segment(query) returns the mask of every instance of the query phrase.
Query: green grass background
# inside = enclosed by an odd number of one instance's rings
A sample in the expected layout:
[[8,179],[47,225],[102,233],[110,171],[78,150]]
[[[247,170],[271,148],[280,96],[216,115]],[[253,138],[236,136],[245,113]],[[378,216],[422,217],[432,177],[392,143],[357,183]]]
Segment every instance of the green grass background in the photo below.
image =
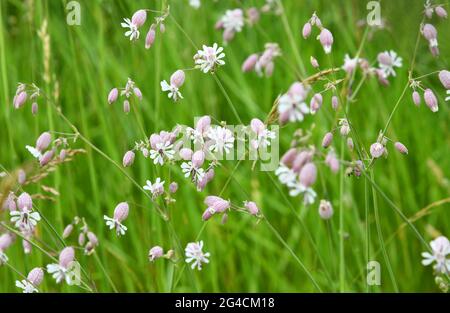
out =
[[[9,0],[0,2],[0,163],[11,172],[32,161],[24,145],[32,144],[40,133],[46,130],[70,132],[67,126],[43,100],[37,117],[31,116],[30,105],[17,112],[11,105],[17,82],[33,82],[52,93],[58,81],[60,93],[58,105],[83,134],[115,161],[121,162],[123,153],[143,136],[139,123],[143,125],[146,135],[181,124],[192,125],[194,117],[208,114],[229,124],[238,124],[224,96],[212,76],[189,70],[182,90],[185,100],[173,104],[160,90],[159,83],[177,69],[192,67],[195,49],[173,20],[180,25],[196,45],[221,43],[221,32],[213,30],[216,20],[230,7],[261,5],[263,1],[202,1],[202,7],[197,11],[188,6],[185,0],[169,0],[172,18],[167,18],[165,35],[158,34],[155,44],[148,52],[143,46],[143,37],[138,44],[130,44],[119,23],[139,8],[161,9],[161,1],[80,1],[82,9],[82,26],[67,26],[65,16],[65,1],[49,0],[24,1]],[[41,183],[57,189],[61,193],[56,202],[36,200],[36,205],[59,233],[75,215],[83,216],[101,241],[97,253],[104,270],[94,256],[86,257],[77,249],[77,256],[100,292],[113,291],[105,271],[118,290],[125,292],[310,292],[317,291],[297,261],[265,222],[257,224],[250,216],[231,214],[225,226],[216,218],[208,222],[201,236],[212,262],[198,272],[162,260],[150,265],[147,258],[148,249],[154,245],[176,249],[174,239],[147,198],[104,158],[80,141],[74,147],[87,149],[87,153],[64,165]],[[365,199],[370,203],[371,259],[381,262],[382,284],[368,290],[372,292],[387,292],[395,290],[382,254],[374,220],[372,194],[364,195],[364,178],[344,178],[341,208],[339,175],[334,175],[323,165],[319,167],[321,181],[315,185],[320,198],[328,198],[333,203],[335,214],[329,225],[320,219],[315,205],[305,208],[299,198],[291,198],[273,174],[251,170],[251,161],[243,161],[233,173],[236,162],[226,161],[206,190],[200,193],[180,175],[180,169],[172,169],[172,177],[181,184],[171,214],[171,223],[183,247],[195,239],[202,226],[203,199],[207,194],[220,194],[229,176],[233,176],[222,195],[238,205],[249,198],[258,202],[267,218],[324,291],[367,292],[365,281]],[[315,10],[324,24],[334,34],[333,61],[340,67],[345,53],[355,54],[364,31],[354,25],[367,14],[365,1],[307,1],[285,0],[286,17],[296,46],[293,50],[288,32],[280,17],[264,14],[257,27],[245,27],[225,49],[226,65],[219,70],[218,76],[244,124],[254,117],[265,118],[278,94],[284,92],[295,79],[292,67],[301,59],[309,76],[315,73],[308,61],[313,54],[324,69],[332,65],[313,35],[307,42],[299,35],[302,26]],[[444,100],[445,92],[434,74],[423,79],[424,84],[434,89],[440,101],[440,111],[434,114],[422,104],[418,109],[412,103],[409,90],[401,102],[387,135],[409,147],[409,156],[402,156],[392,150],[388,159],[375,162],[375,181],[408,218],[431,203],[449,197],[449,109]],[[350,108],[350,117],[367,149],[384,125],[405,84],[423,8],[423,1],[381,1],[382,14],[389,26],[389,30],[376,32],[363,49],[362,56],[374,61],[379,51],[394,49],[402,57],[404,65],[386,89],[372,79],[367,81]],[[436,291],[431,267],[422,267],[420,254],[425,248],[409,228],[406,227],[385,244],[398,288],[401,292]],[[441,55],[438,59],[432,58],[425,41],[420,39],[414,77],[449,67],[448,20],[436,22],[435,17],[432,22],[437,26]],[[239,68],[248,54],[262,50],[267,41],[279,42],[284,58],[277,60],[273,78],[259,78],[254,73],[242,74]],[[320,144],[322,135],[333,126],[333,114],[328,93],[322,111],[300,124],[287,126],[280,131],[281,151],[287,150],[295,128],[308,129],[314,122],[313,143]],[[123,86],[130,76],[143,91],[145,101],[132,107],[137,114],[124,115],[120,103],[109,106],[105,100],[112,86]],[[431,209],[431,213],[413,223],[428,242],[439,234],[450,235],[449,202]],[[28,257],[24,253],[19,239],[7,252],[11,266],[25,274],[34,267],[47,265],[51,260],[35,248]],[[126,236],[119,239],[104,226],[103,214],[111,215],[116,203],[128,200],[132,208],[126,223],[129,229]],[[141,185],[160,176],[168,180],[168,170],[157,168],[148,160],[138,156],[135,165],[126,171]],[[378,195],[381,230],[386,241],[403,222],[386,201]],[[44,83],[42,43],[36,34],[44,19],[48,19],[51,42],[51,84]],[[16,292],[15,281],[20,276],[8,267],[0,267],[0,292]],[[339,216],[344,211],[345,253],[344,273],[339,268]],[[48,227],[42,222],[38,230],[41,239],[56,251],[62,248]],[[47,274],[41,291],[80,292],[79,287],[57,286]],[[39,185],[26,188],[29,193],[42,192]],[[175,282],[181,272],[181,279],[175,287]],[[338,152],[340,144],[338,138],[335,143]],[[73,237],[66,244],[76,244]],[[8,219],[3,211],[0,219]]]

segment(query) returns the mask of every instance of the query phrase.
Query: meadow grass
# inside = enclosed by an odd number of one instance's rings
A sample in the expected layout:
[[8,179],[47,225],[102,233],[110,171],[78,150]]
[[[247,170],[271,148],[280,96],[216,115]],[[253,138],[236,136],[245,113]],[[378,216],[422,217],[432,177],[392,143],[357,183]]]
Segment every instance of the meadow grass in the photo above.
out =
[[[449,235],[449,110],[436,74],[422,78],[426,85],[437,91],[440,109],[435,115],[424,105],[418,108],[412,103],[410,89],[401,96],[408,81],[408,68],[412,62],[423,6],[422,1],[381,1],[382,14],[389,26],[388,30],[377,31],[370,38],[355,24],[366,16],[366,1],[283,1],[283,16],[263,15],[257,26],[244,28],[225,48],[226,64],[213,76],[187,70],[182,102],[173,103],[161,92],[159,83],[178,69],[192,68],[196,47],[222,41],[220,32],[214,30],[214,23],[229,7],[260,5],[263,1],[204,1],[198,12],[189,7],[187,1],[171,0],[165,35],[159,36],[150,50],[145,50],[142,43],[133,45],[124,35],[119,21],[141,8],[163,9],[162,1],[82,1],[82,26],[66,25],[65,1],[42,0],[30,1],[0,1],[0,122],[0,165],[10,173],[21,167],[35,166],[25,148],[45,130],[74,133],[71,123],[82,135],[74,146],[86,150],[37,185],[26,187],[27,192],[43,194],[42,186],[51,186],[60,193],[53,200],[36,200],[35,205],[46,219],[38,228],[38,240],[31,255],[24,255],[19,239],[7,252],[11,266],[0,267],[0,292],[16,292],[15,281],[35,267],[51,263],[66,242],[59,235],[74,216],[84,217],[101,242],[93,256],[85,256],[77,249],[77,255],[92,290],[102,292],[318,292],[395,292],[438,291],[430,268],[422,267],[420,253],[427,248],[417,234],[428,242],[439,234]],[[133,167],[125,170],[115,166],[111,161],[121,164],[123,154],[144,137],[177,124],[193,125],[195,117],[207,114],[228,124],[249,123],[253,116],[265,120],[276,98],[294,81],[315,74],[308,58],[314,54],[323,68],[340,67],[346,53],[356,55],[361,46],[360,55],[373,61],[381,50],[395,50],[403,59],[403,65],[388,87],[380,86],[375,79],[366,79],[345,111],[366,150],[389,121],[386,135],[407,145],[410,153],[406,156],[391,151],[388,158],[376,162],[371,170],[359,178],[346,176],[343,167],[337,175],[324,166],[319,166],[319,181],[315,187],[320,198],[330,199],[336,213],[330,221],[323,221],[317,213],[317,204],[306,208],[299,198],[291,198],[272,172],[261,172],[248,161],[225,161],[211,184],[201,193],[184,180],[179,169],[156,168],[148,159],[137,158]],[[196,239],[203,240],[212,260],[200,273],[187,266],[163,261],[149,264],[147,254],[150,247],[157,245],[180,250]],[[237,203],[251,199],[259,204],[266,218],[259,223],[248,215],[230,214],[228,223],[222,226],[219,219],[202,222],[203,198],[208,194],[220,195]],[[137,186],[143,186],[146,180],[169,176],[181,184],[168,222],[161,218],[148,198]],[[301,123],[289,124],[280,130],[280,151],[287,151],[295,128],[312,129],[313,142],[320,145],[323,134],[331,128],[336,117],[330,106],[330,97],[326,94],[322,111]],[[259,78],[254,73],[242,74],[240,65],[250,53],[262,50],[268,41],[278,42],[284,55],[277,60],[273,78]],[[420,38],[413,77],[448,68],[449,43],[445,40],[448,20],[437,23],[441,55],[437,60],[429,53],[426,41]],[[37,83],[62,111],[68,122],[46,101],[41,101],[38,115],[33,117],[29,109],[13,110],[12,99],[18,81]],[[333,57],[327,57],[319,43],[313,39],[306,41],[301,37],[301,27],[315,10],[334,35]],[[124,115],[120,104],[108,106],[106,98],[111,87],[125,85],[127,77],[133,78],[144,94],[143,103],[133,103],[130,114]],[[119,239],[104,226],[103,214],[109,215],[120,201],[129,201],[128,235]],[[368,287],[366,283],[366,263],[371,260],[381,262],[382,285]],[[48,20],[48,31],[50,36],[49,73],[45,73],[43,45],[37,34],[44,20]],[[77,286],[56,285],[48,274],[40,291],[84,292]],[[334,144],[342,159],[349,158],[349,153],[337,139]],[[6,212],[0,212],[0,221],[7,220]],[[411,220],[409,225],[396,210]],[[356,73],[355,83],[363,78]]]

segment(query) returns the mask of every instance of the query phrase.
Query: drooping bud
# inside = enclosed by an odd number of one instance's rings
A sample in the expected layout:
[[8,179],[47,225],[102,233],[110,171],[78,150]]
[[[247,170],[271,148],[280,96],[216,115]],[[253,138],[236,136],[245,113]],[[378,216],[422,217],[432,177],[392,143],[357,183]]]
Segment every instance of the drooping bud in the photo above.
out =
[[438,75],[440,81],[444,87],[445,88],[448,90],[450,89],[450,72],[446,70],[441,70]]
[[32,198],[31,197],[28,193],[24,192],[17,198],[17,205],[18,209],[22,211],[26,208],[26,209],[31,210],[33,206]]
[[22,245],[24,253],[26,254],[30,254],[32,251],[32,246],[30,242],[26,239],[24,238],[22,241]]
[[202,215],[202,220],[205,221],[209,220],[214,214],[214,212],[213,214],[211,208],[207,208]]
[[172,194],[177,192],[178,188],[178,184],[176,182],[172,182],[169,186],[169,190],[171,194],[172,192]]
[[400,142],[395,142],[394,147],[395,145],[395,147],[400,153],[404,154],[408,154],[408,150],[405,145],[404,145]]
[[7,233],[0,235],[0,251],[4,251],[5,250],[13,243],[14,239],[14,238],[11,234]]
[[326,133],[322,141],[322,147],[325,148],[329,147],[331,145],[333,138],[333,134],[331,132],[327,132],[329,133]]
[[315,164],[310,162],[303,166],[302,170],[301,170],[299,175],[300,183],[306,187],[308,187],[315,183],[317,176],[317,169],[315,165]]
[[86,238],[85,233],[83,232],[81,232],[78,237],[78,243],[81,247],[82,246],[85,244]]
[[325,53],[328,54],[331,52],[333,41],[333,36],[331,32],[328,29],[324,28],[323,28],[319,36],[319,40],[324,49]]
[[42,152],[48,148],[51,142],[51,134],[48,132],[43,132],[38,138],[36,142],[36,149]]
[[34,268],[34,269],[30,271],[27,277],[27,280],[33,284],[36,287],[40,285],[42,283],[44,275],[44,271],[40,268]]
[[312,56],[310,58],[310,62],[313,67],[315,68],[319,68],[319,64],[317,60],[317,59]]
[[244,72],[248,72],[254,69],[259,57],[258,54],[251,54],[244,62],[242,65],[242,71]]
[[203,164],[205,160],[205,153],[201,150],[197,151],[192,155],[192,165],[196,168],[200,168]]
[[23,169],[19,169],[17,176],[18,182],[21,186],[22,185],[26,182],[26,173]]
[[74,228],[73,224],[70,224],[66,226],[64,230],[62,235],[63,239],[64,239],[68,238],[71,234]]
[[259,212],[260,211],[258,207],[255,202],[251,201],[246,201],[245,200],[244,205],[248,210],[251,215],[257,215]]
[[108,98],[108,103],[111,104],[115,102],[118,98],[119,92],[117,88],[113,88],[109,93]]
[[191,149],[187,148],[182,148],[179,152],[181,159],[187,161],[192,159],[193,151]]
[[31,111],[33,115],[37,115],[39,107],[37,102],[33,102],[31,107]]
[[297,149],[295,148],[291,148],[283,155],[280,161],[283,164],[287,166],[291,166],[293,161],[294,161],[297,155]]
[[26,101],[28,96],[26,92],[27,91],[21,91],[19,94],[14,97],[14,99],[13,104],[16,109],[18,109],[22,107]]
[[148,258],[149,256],[149,261],[152,262],[157,259],[162,257],[164,255],[163,248],[159,246],[153,246],[149,251]]
[[40,166],[42,167],[46,165],[53,159],[54,155],[54,150],[48,150],[50,151],[45,152],[43,156],[41,157],[40,162]]
[[435,12],[439,17],[443,18],[447,18],[447,12],[442,6],[439,6],[435,7]]
[[370,153],[373,158],[377,158],[381,157],[384,153],[385,149],[383,145],[380,143],[376,142],[370,146]]
[[331,102],[332,104],[332,108],[336,111],[339,105],[339,101],[337,96],[332,96]]
[[120,202],[116,207],[114,211],[114,219],[119,220],[117,221],[121,222],[127,218],[128,216],[129,211],[129,207],[128,203],[124,202]]
[[303,35],[304,39],[306,39],[310,36],[312,28],[310,23],[308,22],[306,23],[305,23],[302,29],[302,37]]
[[98,244],[98,240],[97,236],[93,233],[92,232],[88,232],[87,235],[87,237],[89,241],[93,246],[97,246]]
[[123,165],[124,167],[128,167],[132,165],[134,163],[135,155],[134,151],[130,151],[132,150],[126,152],[123,158]]
[[415,91],[413,91],[412,95],[413,103],[417,106],[419,106],[421,101],[421,98],[419,92]]
[[323,98],[321,94],[320,93],[316,93],[312,98],[310,104],[310,106],[311,114],[315,114],[320,108],[322,104],[323,100]]
[[257,134],[259,134],[263,132],[266,128],[265,124],[259,119],[257,118],[253,118],[251,121],[250,125],[253,132],[254,132]]
[[143,97],[141,90],[137,87],[136,86],[133,90],[133,92],[137,98],[141,101],[142,101]]
[[61,161],[64,161],[67,155],[67,151],[64,149],[62,149],[59,154],[59,157]]
[[170,84],[175,87],[178,88],[180,88],[183,84],[185,80],[185,75],[184,71],[180,70],[177,70],[177,71],[173,73],[170,79]]
[[59,256],[59,265],[63,267],[64,268],[68,268],[68,267],[74,260],[75,256],[75,252],[73,248],[71,247],[65,247],[61,252]]
[[211,120],[210,116],[202,116],[197,122],[196,126],[196,130],[201,134],[202,134],[206,133],[209,129],[211,124]]
[[155,40],[156,33],[154,29],[152,28],[151,27],[146,36],[145,44],[145,48],[147,49],[151,49],[150,48],[153,44]]
[[352,151],[354,149],[354,145],[353,140],[351,137],[348,137],[347,140],[347,146],[350,151]]
[[132,23],[138,28],[142,26],[145,22],[147,17],[147,11],[142,9],[135,12],[132,17]]
[[439,108],[438,107],[438,101],[435,95],[431,89],[426,89],[424,93],[424,100],[426,104],[430,109],[433,112],[437,112]]
[[325,200],[321,200],[320,202],[319,209],[319,214],[322,219],[326,220],[330,219],[333,215],[333,212],[334,214],[333,208],[330,202]]

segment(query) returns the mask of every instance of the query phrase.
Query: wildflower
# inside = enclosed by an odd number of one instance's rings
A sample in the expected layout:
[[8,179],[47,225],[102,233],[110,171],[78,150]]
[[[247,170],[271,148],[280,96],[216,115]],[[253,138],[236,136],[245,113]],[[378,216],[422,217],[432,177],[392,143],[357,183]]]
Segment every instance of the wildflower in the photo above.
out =
[[163,194],[164,192],[164,185],[165,181],[161,181],[161,178],[158,177],[153,184],[148,180],[146,181],[146,185],[142,188],[151,192],[153,198],[155,198]]
[[215,127],[210,129],[207,135],[209,139],[211,139],[212,143],[209,149],[214,152],[221,153],[224,151],[228,154],[233,147],[234,141],[235,139],[232,132],[228,129],[220,126]]
[[333,36],[331,32],[328,29],[324,28],[323,28],[319,36],[319,40],[324,49],[325,53],[328,54],[332,51],[331,50],[333,42]]
[[124,167],[128,167],[132,165],[134,162],[135,157],[135,153],[134,152],[130,150],[131,151],[126,152],[123,158],[123,165]]
[[148,258],[149,256],[149,261],[152,262],[157,259],[163,257],[164,254],[163,249],[162,247],[158,246],[153,246],[149,251]]
[[48,132],[43,132],[38,138],[36,142],[36,149],[41,152],[47,149],[51,142],[51,134]]
[[339,122],[340,132],[342,136],[347,136],[351,130],[348,122],[347,119],[340,119]]
[[200,0],[189,0],[189,5],[194,8],[197,9],[201,6],[201,4]]
[[31,111],[33,115],[36,115],[38,112],[38,104],[37,102],[33,102],[32,104]]
[[312,28],[310,22],[306,22],[308,23],[305,23],[302,29],[302,37],[303,35],[304,39],[306,39],[310,36]]
[[104,218],[106,221],[106,225],[111,229],[115,229],[116,231],[117,236],[124,235],[127,229],[128,228],[121,223],[127,218],[129,211],[129,207],[127,203],[126,202],[122,202],[117,205],[114,211],[114,215],[113,218],[110,218],[105,215],[104,214]]
[[59,152],[59,157],[61,161],[64,161],[67,155],[67,151],[65,149],[61,149],[60,154]]
[[422,255],[423,258],[422,263],[425,266],[427,266],[434,262],[436,262],[433,268],[435,269],[437,273],[450,273],[450,260],[448,260],[446,256],[450,254],[450,242],[445,236],[441,236],[430,242],[430,245],[432,250],[432,254],[428,252],[423,252]]
[[323,100],[323,98],[321,94],[320,93],[316,93],[311,99],[310,104],[310,110],[311,114],[315,114],[320,108],[322,104]]
[[244,25],[244,20],[243,11],[240,9],[236,9],[232,10],[227,10],[225,14],[221,19],[221,25],[224,30],[224,35],[223,33],[224,41],[228,42],[235,36],[233,35],[237,32],[241,32]]
[[299,177],[300,182],[306,187],[308,187],[312,185],[316,181],[317,175],[317,169],[314,163],[306,163],[308,164],[304,165],[300,172]]
[[331,102],[332,104],[332,108],[336,111],[339,105],[339,101],[337,96],[332,96]]
[[0,265],[4,264],[8,262],[8,258],[4,251],[13,243],[14,237],[8,233],[7,233],[0,235]]
[[254,69],[257,62],[259,58],[258,54],[254,53],[255,54],[252,54],[246,59],[242,65],[242,71],[244,72],[248,72]]
[[288,184],[289,189],[290,187],[289,195],[293,197],[297,196],[299,194],[303,196],[303,201],[304,205],[306,205],[313,204],[317,195],[315,191],[312,188],[304,186],[301,182],[297,181],[294,182]]
[[247,209],[251,215],[255,215],[256,217],[260,211],[258,207],[255,202],[251,201],[244,201],[244,205]]
[[333,134],[331,132],[327,132],[329,133],[326,133],[322,141],[322,147],[325,148],[329,147],[331,145],[333,138]]
[[172,192],[172,194],[177,192],[178,188],[178,184],[176,182],[172,182],[169,186],[169,190],[171,194]]
[[145,23],[147,17],[147,13],[146,10],[141,9],[141,10],[136,11],[133,15],[131,20],[134,25],[139,28],[140,27]]
[[446,70],[441,70],[438,75],[440,81],[444,87],[445,88],[448,90],[450,89],[450,72]]
[[252,130],[256,135],[256,139],[252,139],[252,145],[254,149],[263,148],[264,148],[271,145],[271,143],[269,139],[273,139],[276,137],[275,132],[271,131],[268,130],[262,121],[256,118],[254,118],[253,120],[252,118],[250,125]]
[[14,108],[18,109],[22,107],[25,103],[27,99],[28,95],[26,91],[22,91],[14,97],[14,101],[13,102]]
[[71,270],[71,265],[73,264],[75,257],[75,250],[71,247],[65,247],[61,252],[59,256],[59,260],[58,264],[47,264],[47,272],[51,274],[58,284],[65,280],[67,284],[72,285]]
[[110,104],[114,103],[117,99],[119,95],[119,92],[117,88],[113,88],[110,92],[108,96],[108,103]]
[[149,31],[147,33],[145,43],[145,47],[146,49],[150,49],[150,48],[153,44],[155,40],[156,34],[156,32],[154,28],[152,27],[150,27]]
[[421,101],[421,99],[420,95],[417,91],[413,91],[412,96],[413,101],[416,106],[419,106]]
[[351,74],[355,69],[358,64],[359,60],[359,58],[349,58],[351,57],[347,54],[345,54],[344,60],[344,64],[342,67],[347,74]]
[[173,159],[175,152],[173,149],[173,144],[171,144],[169,140],[165,142],[160,142],[156,143],[155,148],[150,150],[150,157],[153,161],[154,159],[154,164],[158,164],[163,165],[165,160],[167,159],[169,160]]
[[212,217],[214,214],[219,213],[224,213],[224,212],[231,207],[230,201],[228,201],[216,196],[207,196],[204,201],[205,203],[208,207],[205,211],[202,217],[203,220],[205,221]]
[[44,166],[46,165],[53,159],[54,155],[54,150],[50,150],[46,152],[42,155],[42,156],[39,161],[40,161],[40,166]]
[[447,18],[447,12],[442,6],[439,6],[435,7],[435,12],[439,17],[443,18]]
[[337,173],[339,169],[340,163],[334,151],[330,151],[327,155],[325,159],[325,163],[330,169],[333,173]]
[[74,228],[73,224],[70,224],[66,226],[64,230],[62,235],[63,239],[64,239],[68,238],[71,234]]
[[18,281],[16,281],[16,287],[23,289],[23,293],[37,293],[38,291],[37,287],[41,284],[44,276],[44,271],[40,268],[34,268],[28,275],[26,280]]
[[297,82],[292,84],[288,92],[279,98],[278,111],[280,115],[280,122],[283,123],[289,121],[293,122],[298,121],[303,121],[305,115],[311,112],[310,111],[305,101],[308,91],[308,89],[304,87],[302,83]]
[[319,214],[322,219],[327,220],[331,218],[333,214],[334,213],[333,208],[330,202],[326,200],[322,200],[320,201],[319,210]]
[[295,148],[291,148],[283,155],[280,162],[284,165],[291,166],[293,162],[297,155],[297,149]]
[[32,200],[28,193],[23,192],[18,198],[17,205],[19,210],[12,211],[10,212],[11,218],[11,222],[14,223],[16,228],[25,230],[26,231],[30,231],[34,229],[34,228],[41,219],[40,213],[32,211]]
[[436,112],[439,110],[438,105],[438,101],[435,95],[431,89],[426,89],[424,92],[424,100],[426,104],[430,109],[432,112]]
[[379,54],[377,58],[379,63],[379,66],[383,73],[386,78],[392,75],[393,76],[395,77],[396,75],[394,68],[395,67],[402,67],[402,58],[397,56],[397,55],[392,49],[390,52],[386,51]]
[[252,25],[256,24],[258,22],[260,18],[260,14],[257,8],[253,7],[247,9],[246,14],[248,18],[249,24]]
[[289,168],[285,165],[284,164],[280,164],[280,165],[275,172],[276,177],[277,176],[281,183],[287,185],[292,183],[295,182],[296,178],[296,174],[293,170]]
[[211,48],[203,44],[203,49],[198,51],[194,57],[196,68],[198,68],[205,73],[210,72],[208,71],[214,72],[218,66],[221,66],[225,64],[225,61],[221,60],[226,56],[223,52],[223,48],[218,46],[215,42]]
[[347,145],[348,149],[352,151],[354,147],[353,139],[350,137],[348,138],[347,139]]
[[26,182],[26,173],[23,169],[19,169],[19,170],[17,174],[17,179],[19,184],[22,185]]
[[179,91],[179,89],[183,84],[185,79],[185,75],[183,71],[179,70],[172,74],[172,75],[170,79],[170,86],[165,80],[160,83],[163,92],[164,91],[169,91],[168,96],[168,97],[174,99],[172,100],[176,101],[179,99],[184,99]]
[[313,67],[315,68],[319,68],[319,64],[317,60],[318,59],[315,59],[312,55],[310,58],[310,62]]
[[138,29],[138,26],[132,22],[129,18],[123,18],[124,22],[120,23],[123,28],[126,28],[130,29],[125,32],[125,36],[130,38],[130,41],[134,41],[138,39],[139,39],[140,33]]
[[384,153],[385,152],[385,148],[381,143],[377,142],[370,146],[370,153],[373,158],[377,158],[381,157]]
[[400,153],[404,154],[408,154],[408,150],[405,145],[404,145],[400,142],[395,142],[394,147],[395,145],[395,147]]
[[439,55],[438,43],[437,38],[437,31],[435,27],[431,24],[425,24],[422,28],[422,33],[426,40],[428,40],[429,44],[430,51],[432,52],[433,56],[435,56]]
[[198,270],[202,270],[202,263],[209,263],[208,257],[209,258],[210,257],[210,253],[209,252],[205,253],[204,254],[202,250],[203,248],[203,241],[198,241],[200,242],[194,242],[188,243],[188,244],[185,249],[185,253],[186,257],[185,262],[187,263],[191,263],[192,261],[191,267],[193,270],[196,266]]
[[258,75],[261,76],[263,75],[263,69],[265,74],[265,75],[269,77],[272,75],[274,68],[274,59],[282,54],[279,45],[276,43],[266,43],[265,45],[265,49],[261,56],[259,58],[255,65],[255,70]]

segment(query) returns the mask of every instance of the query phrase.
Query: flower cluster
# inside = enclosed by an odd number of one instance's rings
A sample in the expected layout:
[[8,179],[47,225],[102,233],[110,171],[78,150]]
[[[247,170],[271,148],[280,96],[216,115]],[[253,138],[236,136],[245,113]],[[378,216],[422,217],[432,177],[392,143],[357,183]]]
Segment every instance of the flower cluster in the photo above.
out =
[[312,31],[312,27],[315,26],[320,30],[320,34],[316,37],[320,42],[323,48],[325,53],[327,54],[331,53],[331,51],[334,39],[332,34],[328,29],[323,27],[321,21],[314,11],[312,16],[304,25],[302,29],[302,36],[306,39],[310,36]]
[[84,218],[79,218],[81,217],[76,216],[71,223],[66,226],[62,234],[62,238],[66,239],[70,237],[76,227],[79,226],[78,236],[77,238],[79,246],[84,247],[84,252],[86,255],[90,255],[95,252],[95,248],[100,244],[97,237],[89,228]]
[[141,90],[137,87],[134,81],[129,78],[128,79],[128,80],[125,86],[125,87],[120,89],[115,87],[109,92],[108,97],[108,103],[111,104],[117,101],[119,97],[120,96],[125,98],[124,102],[123,103],[123,110],[125,113],[129,113],[131,108],[130,107],[130,102],[131,98],[133,95],[140,101],[142,101],[143,97]]
[[64,281],[69,285],[74,283],[72,275],[75,269],[73,266],[75,259],[75,250],[71,247],[66,247],[60,252],[59,256],[58,263],[48,264],[47,267],[47,272],[52,275],[58,284]]
[[216,24],[215,28],[223,30],[223,39],[225,43],[230,42],[234,37],[237,32],[241,32],[244,25],[244,13],[242,9],[235,9],[231,10],[227,10],[225,13]]
[[30,84],[18,83],[18,87],[17,87],[15,95],[13,99],[13,105],[15,109],[19,109],[24,106],[28,99],[32,102],[31,109],[32,114],[35,115],[38,113],[38,104],[37,99],[41,96],[41,92],[40,88],[35,85],[34,83]]
[[163,258],[171,260],[174,256],[174,250],[170,250],[166,253],[164,253],[164,251],[162,247],[158,246],[154,246],[149,250],[148,257],[150,262],[154,262],[157,259]]
[[253,70],[260,76],[265,75],[269,78],[273,73],[275,64],[274,63],[274,58],[281,56],[281,50],[277,43],[265,43],[265,50],[261,53],[256,53],[252,54],[246,59],[242,65],[242,72],[248,72]]

